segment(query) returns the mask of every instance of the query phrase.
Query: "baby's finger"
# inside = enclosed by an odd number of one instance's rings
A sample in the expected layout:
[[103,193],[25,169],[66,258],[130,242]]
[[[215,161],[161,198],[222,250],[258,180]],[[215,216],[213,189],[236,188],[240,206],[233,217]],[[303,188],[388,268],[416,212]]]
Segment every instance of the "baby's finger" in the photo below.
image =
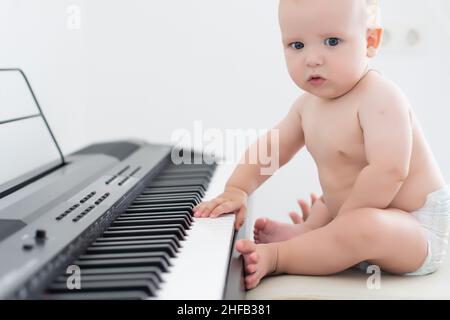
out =
[[245,206],[244,206],[240,208],[238,213],[237,214],[235,221],[235,229],[238,230],[239,230],[244,223],[246,215],[247,210]]
[[197,204],[197,205],[193,207],[192,211],[194,212],[199,211],[200,207],[204,205],[205,203],[206,202],[201,202]]
[[233,203],[231,201],[227,201],[222,203],[212,210],[210,214],[211,217],[216,217],[224,213],[228,213],[233,211],[234,210],[235,210]]
[[201,217],[208,217],[210,214],[217,206],[226,201],[225,199],[221,198],[215,198],[210,201],[208,201],[205,207],[202,211]]
[[205,211],[210,201],[204,201],[200,203],[192,209],[193,212],[195,217],[201,217],[201,216],[204,210]]
[[202,210],[205,208],[206,204],[207,203],[203,202],[199,204],[192,209],[192,213],[193,212],[195,217],[197,217],[201,216]]
[[310,214],[310,207],[304,200],[300,199],[299,201],[298,199],[298,203],[302,211],[303,222],[304,220],[305,222],[308,218]]
[[311,193],[310,197],[311,195],[311,203],[314,204],[315,202],[318,198],[318,197],[315,193]]
[[304,222],[302,216],[297,213],[293,211],[288,213],[290,214],[289,215],[291,219],[294,224],[299,224]]

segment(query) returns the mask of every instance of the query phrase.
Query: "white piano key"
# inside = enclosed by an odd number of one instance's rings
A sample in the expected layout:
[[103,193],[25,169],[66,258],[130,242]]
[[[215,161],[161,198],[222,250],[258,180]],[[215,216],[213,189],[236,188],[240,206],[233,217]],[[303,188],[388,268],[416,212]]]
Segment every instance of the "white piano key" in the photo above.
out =
[[[215,300],[222,299],[225,288],[234,231],[235,214],[227,214],[216,218],[195,218],[181,249],[175,258],[171,260],[172,265],[167,273],[163,273],[163,282],[160,289],[157,293],[157,299]],[[202,201],[209,200],[222,192],[226,182],[235,166],[221,163],[217,168]]]
[[202,300],[211,299],[221,299],[223,295],[225,286],[233,234],[234,215],[229,215],[214,219],[206,218],[207,219],[196,218],[193,226],[189,231],[186,240],[176,258],[171,260],[173,266],[169,268],[168,273],[163,274],[163,282],[161,285],[161,289],[158,293],[158,299],[198,299]]

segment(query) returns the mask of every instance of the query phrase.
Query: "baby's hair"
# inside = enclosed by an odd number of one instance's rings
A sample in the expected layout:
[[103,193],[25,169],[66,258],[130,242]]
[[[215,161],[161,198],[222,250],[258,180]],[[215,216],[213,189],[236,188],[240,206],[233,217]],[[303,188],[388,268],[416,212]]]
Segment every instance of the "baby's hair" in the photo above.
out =
[[381,20],[380,11],[379,0],[366,0],[367,8],[367,14],[368,18],[367,25],[370,28],[376,28],[381,27]]

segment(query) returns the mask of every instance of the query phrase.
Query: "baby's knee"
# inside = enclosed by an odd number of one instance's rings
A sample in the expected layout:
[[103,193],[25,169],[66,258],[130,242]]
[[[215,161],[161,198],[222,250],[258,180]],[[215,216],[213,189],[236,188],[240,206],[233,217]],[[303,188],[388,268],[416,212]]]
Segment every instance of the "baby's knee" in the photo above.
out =
[[333,222],[334,226],[333,227],[334,238],[341,244],[356,250],[360,248],[366,250],[368,245],[372,246],[381,245],[383,230],[383,218],[373,210],[374,209],[359,209],[348,212],[343,215],[336,218]]

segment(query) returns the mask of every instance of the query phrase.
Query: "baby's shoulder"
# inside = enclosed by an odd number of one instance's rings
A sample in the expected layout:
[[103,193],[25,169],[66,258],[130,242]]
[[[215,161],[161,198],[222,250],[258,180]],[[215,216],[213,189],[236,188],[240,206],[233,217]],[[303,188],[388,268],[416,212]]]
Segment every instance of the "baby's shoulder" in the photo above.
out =
[[366,77],[361,84],[360,91],[357,98],[363,103],[358,104],[363,108],[372,108],[377,106],[382,108],[390,106],[391,107],[405,108],[410,109],[410,105],[408,100],[400,87],[396,83],[377,72],[371,71]]
[[304,92],[296,99],[293,105],[293,109],[301,116],[304,114],[304,110],[310,105],[314,102],[314,100],[315,96],[307,92]]

